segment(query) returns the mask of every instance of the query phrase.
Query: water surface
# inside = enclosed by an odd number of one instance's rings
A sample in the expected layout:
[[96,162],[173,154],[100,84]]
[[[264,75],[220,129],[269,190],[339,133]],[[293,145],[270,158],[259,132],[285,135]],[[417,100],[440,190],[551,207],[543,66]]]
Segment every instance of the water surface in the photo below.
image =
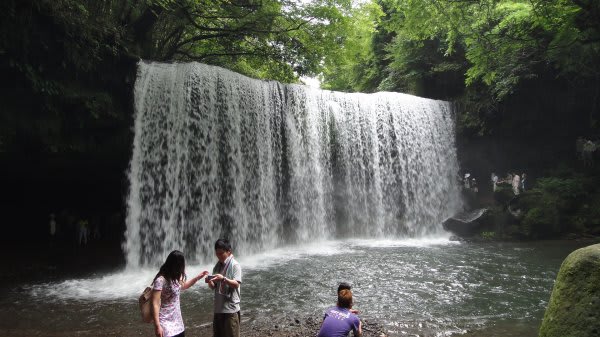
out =
[[[459,243],[441,239],[421,239],[417,240],[360,240],[328,241],[306,246],[276,249],[259,255],[238,257],[244,269],[242,304],[244,320],[262,322],[267,325],[283,317],[320,316],[326,307],[334,303],[337,284],[343,280],[353,285],[356,308],[360,310],[362,318],[382,323],[392,336],[445,336],[466,334],[470,336],[536,336],[559,266],[567,254],[582,245],[574,242],[498,243]],[[151,280],[156,271],[148,269],[129,270],[50,283],[25,284],[4,290],[0,306],[0,316],[12,318],[0,321],[0,329],[10,335],[49,336],[105,335],[126,336],[151,333],[149,326],[140,322],[136,303],[138,294]],[[211,322],[212,294],[203,282],[182,293],[182,310],[187,327],[197,327]],[[192,276],[204,269],[210,269],[209,265],[191,265],[186,270]]]

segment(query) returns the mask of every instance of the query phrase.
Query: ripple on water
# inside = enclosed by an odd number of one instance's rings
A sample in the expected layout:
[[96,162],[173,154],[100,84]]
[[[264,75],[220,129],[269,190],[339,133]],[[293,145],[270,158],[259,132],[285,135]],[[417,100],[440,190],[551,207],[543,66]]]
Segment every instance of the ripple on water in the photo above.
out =
[[[424,335],[431,336],[464,333],[480,330],[488,331],[499,322],[512,322],[516,325],[538,327],[562,259],[573,249],[555,245],[527,247],[518,244],[490,245],[452,243],[442,240],[350,240],[325,242],[303,247],[285,247],[254,256],[240,257],[244,272],[242,295],[242,306],[247,314],[265,318],[298,313],[320,316],[325,308],[334,304],[336,297],[335,290],[340,281],[351,282],[357,307],[363,318],[381,322],[400,335]],[[113,327],[115,331],[139,322],[136,302],[138,294],[154,277],[156,270],[152,269],[122,270],[113,274],[49,283],[23,285],[8,292],[8,296],[2,299],[0,315],[15,318],[0,324],[0,328],[13,328],[22,326],[21,322],[31,322],[35,329],[54,331],[58,327],[65,331]],[[212,294],[203,283],[182,294],[182,310],[193,324],[203,324],[210,320],[212,308]],[[205,265],[191,265],[186,269],[190,275],[212,267]],[[558,255],[557,250],[562,248],[564,253]]]

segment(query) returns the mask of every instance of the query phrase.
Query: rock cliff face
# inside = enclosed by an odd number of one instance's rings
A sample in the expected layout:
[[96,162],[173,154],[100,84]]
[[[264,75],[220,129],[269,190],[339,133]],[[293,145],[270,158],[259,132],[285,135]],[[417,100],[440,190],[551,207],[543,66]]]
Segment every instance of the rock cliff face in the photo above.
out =
[[600,244],[596,244],[575,251],[568,256],[562,264],[540,329],[539,337],[595,337],[600,336]]

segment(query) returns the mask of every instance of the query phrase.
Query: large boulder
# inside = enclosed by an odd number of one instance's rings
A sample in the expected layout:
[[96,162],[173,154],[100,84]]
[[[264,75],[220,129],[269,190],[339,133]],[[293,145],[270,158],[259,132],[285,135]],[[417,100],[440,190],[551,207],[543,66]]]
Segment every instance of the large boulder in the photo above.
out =
[[478,234],[482,224],[482,219],[487,210],[486,208],[482,208],[471,211],[461,213],[457,214],[443,222],[443,228],[448,231],[452,232],[454,234],[464,238],[468,238]]
[[600,243],[573,251],[563,262],[556,280],[553,291],[540,328],[539,337],[600,337]]

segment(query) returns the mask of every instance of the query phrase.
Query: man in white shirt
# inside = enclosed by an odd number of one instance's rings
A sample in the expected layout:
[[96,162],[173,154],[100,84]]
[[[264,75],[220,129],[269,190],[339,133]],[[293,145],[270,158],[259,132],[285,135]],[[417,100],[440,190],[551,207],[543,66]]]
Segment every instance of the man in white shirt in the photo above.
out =
[[213,334],[214,337],[239,337],[240,329],[240,286],[242,282],[242,270],[240,265],[233,257],[231,244],[225,239],[218,239],[215,244],[215,255],[219,259],[213,269],[213,274],[210,280],[207,276],[207,281],[210,288],[214,290],[214,303]]

